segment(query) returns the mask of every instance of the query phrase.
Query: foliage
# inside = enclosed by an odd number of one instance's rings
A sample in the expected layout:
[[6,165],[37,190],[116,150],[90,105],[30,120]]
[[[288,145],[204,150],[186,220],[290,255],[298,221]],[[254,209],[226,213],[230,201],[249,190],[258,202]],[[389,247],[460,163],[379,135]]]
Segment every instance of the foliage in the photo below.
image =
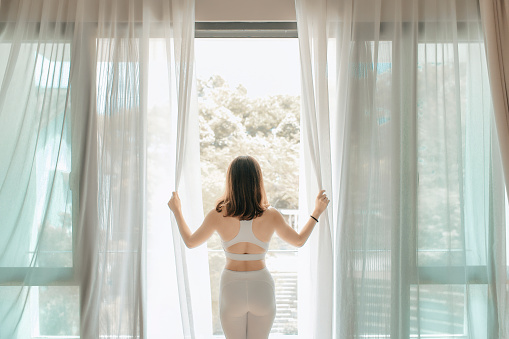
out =
[[201,150],[201,166],[203,182],[203,198],[205,211],[211,210],[219,196],[223,192],[226,169],[232,159],[239,155],[251,155],[259,161],[263,171],[265,187],[271,204],[277,208],[289,208],[294,209],[298,207],[299,140],[300,136],[299,120],[300,116],[300,102],[298,96],[280,95],[252,98],[247,95],[247,90],[241,85],[232,89],[224,79],[217,75],[205,80],[198,79],[198,88]]

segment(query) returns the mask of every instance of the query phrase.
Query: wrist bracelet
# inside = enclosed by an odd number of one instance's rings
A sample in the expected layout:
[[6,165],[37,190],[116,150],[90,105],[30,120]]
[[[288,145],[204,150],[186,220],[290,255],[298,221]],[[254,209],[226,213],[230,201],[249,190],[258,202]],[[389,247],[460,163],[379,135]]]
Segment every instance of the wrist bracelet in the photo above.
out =
[[318,221],[319,220],[312,215],[309,216],[316,221],[317,223]]

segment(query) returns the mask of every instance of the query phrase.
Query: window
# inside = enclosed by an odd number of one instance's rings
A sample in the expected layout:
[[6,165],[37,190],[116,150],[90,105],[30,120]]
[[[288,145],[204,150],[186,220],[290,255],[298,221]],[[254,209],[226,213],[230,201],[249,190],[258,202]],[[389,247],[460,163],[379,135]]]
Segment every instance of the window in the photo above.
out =
[[[227,165],[235,156],[248,154],[254,156],[260,163],[264,177],[264,182],[270,203],[280,211],[294,228],[298,227],[297,213],[298,209],[300,116],[300,73],[298,43],[296,38],[233,38],[225,39],[198,38],[195,42],[196,67],[200,123],[202,182],[204,211],[208,212],[215,207],[216,200],[223,191]],[[298,335],[297,316],[298,303],[297,296],[297,250],[274,235],[265,261],[275,280],[277,312],[272,332],[284,335]],[[216,235],[208,241],[214,335],[221,335],[222,331],[219,319],[219,281],[225,260],[219,237]]]
[[[416,335],[418,328],[421,334],[449,337],[484,337],[490,320],[488,316],[487,238],[492,231],[497,210],[493,205],[494,187],[504,187],[503,178],[492,173],[495,159],[493,155],[491,113],[491,99],[483,43],[474,41],[458,43],[457,56],[452,43],[422,43],[418,44],[417,77],[418,101],[417,105],[418,127],[418,165],[419,181],[418,192],[417,259],[420,284],[411,286],[411,304],[418,307],[420,314],[411,311],[411,333]],[[467,305],[476,308],[475,323],[469,323],[470,317],[466,317]],[[436,138],[437,133],[446,137]],[[453,61],[458,56],[458,65]]]
[[[350,52],[358,62],[349,64],[351,92],[364,91],[361,99],[353,98],[348,104],[356,111],[354,128],[364,125],[349,136],[358,171],[348,176],[352,183],[352,226],[357,230],[352,237],[353,279],[356,294],[357,330],[361,337],[384,336],[447,338],[483,338],[496,321],[489,309],[488,284],[490,240],[496,222],[508,223],[503,214],[504,185],[502,177],[495,168],[500,166],[496,148],[496,136],[493,132],[491,98],[482,36],[476,36],[480,27],[458,25],[458,45],[452,43],[452,28],[440,33],[451,37],[436,39],[438,24],[433,22],[420,23],[417,38],[403,25],[404,36],[397,44],[391,40],[391,29],[380,30],[381,38],[376,47],[369,35],[377,29],[358,27],[358,31],[367,34],[352,43]],[[390,128],[394,120],[398,120],[392,131],[405,131],[398,140],[400,163],[395,163],[394,154],[387,154],[393,133]],[[394,215],[395,201],[377,200],[377,192],[389,192],[394,186],[399,190],[394,195],[405,197]],[[329,60],[335,60],[334,38],[329,40]],[[415,48],[415,58],[399,55],[405,43],[407,52]],[[329,63],[330,81],[335,79],[334,63]],[[374,50],[379,52],[377,64],[372,63]],[[406,93],[402,98],[392,95],[394,88],[397,94]],[[394,307],[388,314],[387,307]],[[406,110],[402,115],[398,109]]]
[[[0,127],[2,137],[19,143],[2,142],[2,154],[8,159],[12,157],[12,163],[2,168],[7,170],[5,185],[15,203],[1,202],[4,206],[21,206],[19,210],[15,208],[3,213],[5,233],[11,235],[0,240],[6,243],[0,266],[0,281],[4,286],[0,287],[0,314],[7,312],[12,305],[16,305],[18,298],[30,293],[20,328],[27,331],[26,337],[37,338],[43,336],[79,336],[79,288],[73,280],[73,229],[77,196],[70,178],[73,165],[72,151],[75,146],[71,132],[73,120],[69,98],[70,42],[63,41],[37,44],[29,42],[21,44],[9,94],[18,100],[5,100],[5,112],[9,112],[9,123]],[[0,48],[0,73],[3,78],[11,48],[11,43],[1,43]],[[21,171],[21,180],[9,180],[9,171]],[[25,159],[32,150],[35,155],[34,159]],[[21,147],[29,152],[17,152],[16,147]],[[11,225],[14,229],[5,229]],[[42,231],[45,236],[39,237]],[[22,187],[7,187],[13,185]]]

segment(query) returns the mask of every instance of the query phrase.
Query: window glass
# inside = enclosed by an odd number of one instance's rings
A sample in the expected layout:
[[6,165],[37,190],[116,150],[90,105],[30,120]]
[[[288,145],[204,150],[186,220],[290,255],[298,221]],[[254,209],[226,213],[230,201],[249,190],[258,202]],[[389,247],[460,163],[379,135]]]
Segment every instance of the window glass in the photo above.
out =
[[41,336],[55,336],[67,338],[70,336],[79,336],[79,286],[41,286],[39,287],[34,287],[30,293],[30,298],[32,302],[32,306],[37,306],[34,313],[31,318],[38,317],[38,321],[33,323],[40,325],[35,330],[34,337]]
[[[417,82],[418,156],[419,183],[418,187],[417,252],[419,278],[428,283],[411,286],[411,334],[446,337],[461,336],[482,337],[486,334],[488,297],[486,269],[486,237],[493,225],[494,215],[500,213],[496,207],[497,198],[493,188],[503,184],[501,176],[494,175],[492,153],[492,111],[487,70],[483,44],[478,42],[465,43],[422,43],[418,45]],[[459,277],[464,278],[458,282],[452,282]]]
[[456,56],[453,43],[434,44],[418,44],[418,79],[417,83],[418,97],[418,170],[419,174],[418,213],[418,260],[420,266],[486,265],[485,238],[488,230],[489,220],[490,173],[491,169],[491,101],[483,45],[479,43],[458,43],[458,64],[454,61]]
[[[13,69],[12,80],[6,95],[3,110],[8,113],[3,116],[0,125],[1,159],[10,159],[0,164],[0,177],[4,178],[3,197],[10,201],[0,201],[0,205],[9,206],[9,210],[2,210],[1,217],[4,234],[10,234],[0,239],[0,248],[6,249],[0,261],[0,266],[9,267],[68,267],[72,266],[72,195],[69,183],[71,168],[71,115],[68,85],[70,66],[70,43],[22,43],[19,48],[18,59]],[[11,51],[11,45],[3,42],[0,46],[0,76],[4,75]],[[34,252],[36,248],[38,256],[34,258]]]

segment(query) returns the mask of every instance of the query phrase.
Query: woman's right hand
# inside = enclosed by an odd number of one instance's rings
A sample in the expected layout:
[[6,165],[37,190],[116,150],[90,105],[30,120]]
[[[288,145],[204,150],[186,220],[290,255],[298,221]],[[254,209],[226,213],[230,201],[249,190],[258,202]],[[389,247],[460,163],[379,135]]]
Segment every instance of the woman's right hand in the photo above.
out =
[[313,217],[318,218],[327,207],[330,200],[328,199],[326,193],[325,195],[325,190],[321,190],[318,195],[315,201],[315,209],[313,213]]
[[168,206],[174,214],[177,214],[181,209],[181,202],[177,192],[172,192],[172,196],[168,203]]

